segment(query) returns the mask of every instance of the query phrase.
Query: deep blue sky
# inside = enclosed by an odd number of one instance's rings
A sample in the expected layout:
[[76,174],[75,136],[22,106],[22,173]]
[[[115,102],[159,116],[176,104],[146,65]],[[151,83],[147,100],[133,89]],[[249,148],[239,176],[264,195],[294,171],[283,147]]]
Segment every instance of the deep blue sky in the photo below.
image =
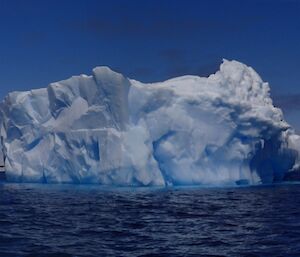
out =
[[100,65],[106,65],[128,76],[145,82],[158,81],[175,76],[187,74],[207,75],[216,71],[223,58],[239,60],[251,66],[258,71],[264,80],[269,81],[276,104],[282,107],[288,120],[300,131],[300,84],[299,80],[300,68],[298,62],[300,58],[300,1],[292,0],[179,0],[138,0],[112,0],[108,1],[94,0],[50,0],[37,1],[29,0],[0,0],[0,97],[2,98],[10,91],[43,87],[51,82],[64,79],[70,76],[83,73],[90,74],[93,67]]

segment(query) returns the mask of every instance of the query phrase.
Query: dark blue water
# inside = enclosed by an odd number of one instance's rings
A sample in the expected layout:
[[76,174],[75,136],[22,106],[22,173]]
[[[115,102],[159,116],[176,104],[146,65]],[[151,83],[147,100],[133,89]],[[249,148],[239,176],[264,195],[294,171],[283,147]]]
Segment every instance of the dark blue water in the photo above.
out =
[[18,184],[0,184],[0,256],[161,256],[275,256],[300,256],[300,185],[280,185],[264,187],[249,187],[216,189],[212,188],[137,189],[107,189],[99,187],[79,186],[61,186]]

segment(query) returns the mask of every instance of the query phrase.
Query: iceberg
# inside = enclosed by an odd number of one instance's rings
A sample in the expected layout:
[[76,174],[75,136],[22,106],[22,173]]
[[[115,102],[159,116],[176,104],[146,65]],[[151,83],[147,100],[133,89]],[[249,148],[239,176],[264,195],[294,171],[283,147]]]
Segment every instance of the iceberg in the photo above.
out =
[[107,185],[130,186],[206,185],[230,185],[271,183],[284,180],[298,174],[299,164],[300,138],[286,122],[280,109],[273,106],[269,87],[252,68],[236,61],[223,60],[219,70],[208,77],[184,76],[157,83],[144,83],[128,78],[105,67],[95,67],[91,76],[81,75],[51,84],[46,88],[8,94],[0,105],[0,128],[2,153],[4,157],[7,181],[24,182],[57,183],[89,183]]

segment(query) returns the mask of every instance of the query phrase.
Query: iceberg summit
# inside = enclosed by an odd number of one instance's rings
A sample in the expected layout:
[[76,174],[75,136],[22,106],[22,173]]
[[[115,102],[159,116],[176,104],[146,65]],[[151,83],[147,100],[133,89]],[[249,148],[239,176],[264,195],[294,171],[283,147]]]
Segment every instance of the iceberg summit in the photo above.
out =
[[297,177],[299,170],[300,139],[285,121],[281,110],[273,106],[269,91],[269,87],[252,68],[236,61],[224,60],[217,72],[208,77],[184,76],[157,83],[146,84],[130,79],[105,67],[95,67],[91,76],[82,75],[51,84],[47,88],[33,90],[26,92],[13,92],[7,95],[0,106],[1,146],[5,160],[6,177],[8,181],[19,182],[64,183],[89,183],[107,185],[133,186],[198,185],[220,185],[257,184],[278,182]]

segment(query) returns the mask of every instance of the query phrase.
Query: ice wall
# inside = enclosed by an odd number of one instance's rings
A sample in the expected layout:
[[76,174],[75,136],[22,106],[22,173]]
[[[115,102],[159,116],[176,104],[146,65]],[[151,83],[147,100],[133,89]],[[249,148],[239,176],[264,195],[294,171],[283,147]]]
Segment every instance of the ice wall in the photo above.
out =
[[192,76],[184,76],[159,83],[147,84],[128,79],[106,67],[94,68],[92,76],[81,75],[49,85],[46,89],[10,93],[1,104],[1,131],[7,176],[9,181],[56,183],[93,183],[111,185],[180,185],[203,184],[216,185],[250,183],[248,184],[267,183],[284,180],[289,173],[298,171],[299,136],[295,135],[283,118],[281,110],[273,106],[269,91],[269,87],[252,68],[238,62],[224,60],[218,71],[207,78]]

